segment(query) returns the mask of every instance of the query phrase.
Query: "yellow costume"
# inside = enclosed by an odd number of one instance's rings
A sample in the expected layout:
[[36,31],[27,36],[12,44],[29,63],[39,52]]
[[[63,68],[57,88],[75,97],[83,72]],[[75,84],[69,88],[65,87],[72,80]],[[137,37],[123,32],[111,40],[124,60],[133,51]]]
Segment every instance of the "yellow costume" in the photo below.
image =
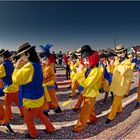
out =
[[131,61],[128,59],[123,60],[125,61],[119,62],[119,59],[116,59],[114,63],[115,67],[114,69],[112,81],[111,86],[111,91],[113,91],[114,95],[115,95],[112,106],[112,109],[108,116],[109,121],[110,120],[113,120],[115,117],[117,112],[121,112],[122,110],[122,101],[123,97],[126,93],[127,89],[128,89],[130,81],[132,80],[133,73],[131,69]]

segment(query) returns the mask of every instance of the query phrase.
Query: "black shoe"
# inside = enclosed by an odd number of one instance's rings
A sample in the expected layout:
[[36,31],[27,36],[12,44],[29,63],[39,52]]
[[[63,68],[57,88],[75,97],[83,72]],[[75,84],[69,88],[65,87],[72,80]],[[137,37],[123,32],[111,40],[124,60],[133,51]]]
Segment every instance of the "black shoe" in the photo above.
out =
[[58,107],[55,111],[55,113],[62,113],[62,111],[60,107]]
[[80,109],[75,108],[71,109],[75,112],[76,112]]
[[7,130],[8,128],[7,132],[11,135],[15,135],[15,133],[11,127],[10,124],[6,124]]
[[139,106],[139,102],[137,102],[135,106],[135,108],[138,108]]
[[74,96],[69,95],[69,98],[72,98]]
[[44,115],[48,117],[49,119],[49,115],[48,112],[43,111]]
[[109,119],[107,119],[105,123],[106,124],[110,123],[112,121]]
[[17,133],[13,131],[14,132],[12,132],[8,130],[6,130],[7,134],[12,135],[13,136],[17,134]]

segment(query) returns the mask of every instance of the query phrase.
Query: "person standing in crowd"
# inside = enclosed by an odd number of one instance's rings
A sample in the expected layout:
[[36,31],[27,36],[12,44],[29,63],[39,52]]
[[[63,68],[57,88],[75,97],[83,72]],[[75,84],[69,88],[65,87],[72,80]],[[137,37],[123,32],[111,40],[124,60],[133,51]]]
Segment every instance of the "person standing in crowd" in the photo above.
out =
[[57,58],[55,52],[56,51],[52,51],[52,54],[54,58],[54,62],[57,66],[58,65],[56,60]]
[[27,126],[29,134],[26,135],[26,138],[37,138],[38,134],[39,135],[37,130],[36,129],[34,122],[35,117],[37,117],[45,124],[46,130],[44,131],[48,132],[52,132],[56,130],[50,121],[43,113],[42,106],[44,103],[44,91],[42,86],[43,82],[43,75],[41,65],[39,59],[35,50],[35,46],[31,46],[29,43],[25,43],[19,47],[17,52],[20,57],[21,58],[17,61],[15,69],[13,73],[12,79],[14,84],[20,86],[20,104],[22,104],[23,108],[23,110],[24,120]]
[[133,77],[133,73],[131,69],[131,61],[129,58],[128,60],[127,53],[126,49],[123,44],[116,46],[115,51],[118,57],[116,59],[114,63],[115,67],[113,73],[112,81],[111,86],[111,91],[112,91],[114,95],[114,99],[113,100],[111,112],[109,114],[107,119],[105,123],[107,124],[111,122],[115,117],[117,112],[122,112],[122,100],[127,91],[128,87],[129,87],[129,83],[132,79]]
[[0,94],[4,96],[4,99],[5,109],[10,120],[14,119],[13,118],[13,115],[11,110],[11,106],[13,102],[17,105],[21,113],[21,117],[22,115],[23,117],[22,108],[19,107],[19,98],[18,100],[19,92],[19,88],[18,86],[13,84],[12,79],[12,75],[14,70],[14,66],[10,60],[11,53],[8,50],[4,51],[6,50],[1,50],[0,53],[0,59],[2,62],[2,64],[0,66],[0,78],[2,79],[4,87],[0,89]]
[[59,51],[59,53],[57,57],[58,57],[58,62],[59,66],[62,66],[63,55],[61,51]]
[[96,66],[96,65],[99,61],[99,57],[97,52],[93,51],[89,45],[84,45],[81,52],[84,63],[87,68],[86,74],[82,72],[83,66],[84,65],[79,65],[79,67],[77,69],[78,73],[77,71],[75,78],[78,82],[84,89],[83,94],[83,106],[81,111],[80,114],[79,118],[76,125],[74,126],[73,130],[74,132],[78,132],[82,131],[85,127],[87,123],[95,123],[97,120],[96,115],[94,110],[94,106],[96,99],[96,98],[99,94],[99,88],[101,80],[101,75],[100,71]]
[[69,80],[70,78],[70,72],[69,59],[69,52],[68,50],[64,56],[64,62],[66,65],[66,79]]

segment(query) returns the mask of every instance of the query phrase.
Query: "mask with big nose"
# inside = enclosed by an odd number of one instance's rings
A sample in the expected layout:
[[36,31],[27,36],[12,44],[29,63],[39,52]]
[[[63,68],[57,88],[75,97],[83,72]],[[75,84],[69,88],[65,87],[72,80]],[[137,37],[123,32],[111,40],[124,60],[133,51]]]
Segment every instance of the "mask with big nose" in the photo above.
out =
[[89,66],[89,62],[88,58],[84,58],[83,61],[83,63],[87,66]]
[[126,54],[126,53],[125,49],[124,51],[118,52],[117,55],[119,58],[124,58]]
[[26,53],[22,54],[20,59],[25,63],[28,62],[29,54],[30,53],[24,54]]

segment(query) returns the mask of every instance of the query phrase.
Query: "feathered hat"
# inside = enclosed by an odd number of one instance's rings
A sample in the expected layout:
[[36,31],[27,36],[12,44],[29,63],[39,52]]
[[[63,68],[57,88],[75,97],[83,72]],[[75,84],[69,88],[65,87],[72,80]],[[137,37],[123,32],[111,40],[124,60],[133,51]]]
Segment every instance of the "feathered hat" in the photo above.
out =
[[39,45],[42,51],[40,54],[40,57],[49,57],[50,53],[50,49],[53,45],[48,43],[47,45],[43,46],[44,45]]

